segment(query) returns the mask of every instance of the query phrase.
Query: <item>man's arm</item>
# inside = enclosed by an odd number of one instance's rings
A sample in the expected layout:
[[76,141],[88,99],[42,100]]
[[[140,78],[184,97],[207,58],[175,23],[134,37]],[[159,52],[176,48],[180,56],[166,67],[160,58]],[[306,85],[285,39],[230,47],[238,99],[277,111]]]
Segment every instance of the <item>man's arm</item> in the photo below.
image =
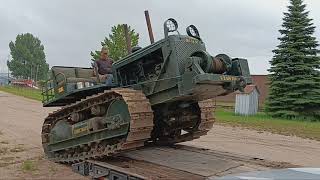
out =
[[93,75],[96,76],[97,76],[97,66],[96,62],[92,62],[94,63],[91,63],[91,65],[93,69]]

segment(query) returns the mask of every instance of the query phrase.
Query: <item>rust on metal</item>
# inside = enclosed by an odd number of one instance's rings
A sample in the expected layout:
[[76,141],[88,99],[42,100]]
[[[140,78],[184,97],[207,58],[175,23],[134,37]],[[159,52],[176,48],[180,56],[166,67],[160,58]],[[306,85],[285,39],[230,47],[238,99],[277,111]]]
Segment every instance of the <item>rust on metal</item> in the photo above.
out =
[[150,18],[148,10],[146,10],[144,11],[147,25],[149,36],[151,44],[155,43],[154,42],[154,37],[152,27]]
[[[49,134],[51,130],[58,121],[68,119],[68,117],[75,113],[79,113],[84,112],[93,108],[109,102],[115,99],[120,98],[124,100],[127,104],[131,119],[130,122],[130,128],[126,137],[110,144],[106,142],[97,140],[96,142],[91,142],[85,145],[79,145],[73,148],[66,149],[55,153],[53,157],[47,157],[55,162],[72,163],[95,158],[100,158],[117,154],[126,150],[131,150],[143,146],[146,141],[150,140],[154,124],[153,123],[154,115],[149,101],[141,91],[124,88],[114,88],[116,89],[107,90],[101,93],[87,97],[87,98],[63,108],[50,115],[46,118],[42,128],[42,144],[45,152],[48,153],[48,144],[50,143]],[[183,142],[199,138],[201,136],[206,134],[212,127],[215,119],[213,114],[215,107],[212,100],[205,100],[198,103],[200,110],[199,115],[199,124],[197,128],[194,132],[181,135],[169,140],[168,139],[164,142],[159,141],[158,144],[167,143],[176,143]]]
[[124,31],[126,43],[127,51],[129,55],[132,51],[131,42],[131,37],[129,33],[128,25],[127,24],[123,24]]
[[213,72],[216,73],[220,74],[224,73],[227,69],[225,65],[221,59],[216,57],[213,57],[212,64]]
[[[79,145],[73,148],[66,149],[54,154],[54,157],[47,157],[55,162],[68,163],[72,163],[94,158],[100,158],[113,155],[125,150],[133,149],[144,146],[144,142],[150,139],[153,126],[153,112],[149,101],[141,91],[121,88],[114,88],[116,89],[107,90],[102,93],[87,97],[87,98],[63,108],[51,114],[46,118],[42,128],[42,144],[45,152],[48,151],[48,143],[50,143],[49,136],[50,131],[58,121],[65,119],[72,114],[92,109],[92,108],[109,102],[117,98],[123,99],[127,104],[131,119],[130,122],[130,128],[127,137],[111,144],[107,144],[104,142],[98,140],[85,145]],[[81,148],[83,152],[79,151]]]

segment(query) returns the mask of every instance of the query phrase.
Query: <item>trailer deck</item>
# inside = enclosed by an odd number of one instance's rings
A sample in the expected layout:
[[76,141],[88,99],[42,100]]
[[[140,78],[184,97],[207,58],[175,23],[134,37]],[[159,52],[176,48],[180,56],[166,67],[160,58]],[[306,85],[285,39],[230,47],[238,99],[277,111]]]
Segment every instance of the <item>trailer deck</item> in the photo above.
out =
[[297,167],[288,163],[272,162],[261,159],[245,156],[241,156],[228,153],[181,145],[177,145],[170,147],[148,147],[144,149],[137,150],[124,153],[118,156],[105,159],[95,160],[90,160],[78,163],[72,165],[74,171],[83,175],[92,177],[94,179],[99,179],[104,178],[112,180],[128,180],[157,179],[189,179],[200,180],[224,176],[230,174],[271,169],[294,167]]

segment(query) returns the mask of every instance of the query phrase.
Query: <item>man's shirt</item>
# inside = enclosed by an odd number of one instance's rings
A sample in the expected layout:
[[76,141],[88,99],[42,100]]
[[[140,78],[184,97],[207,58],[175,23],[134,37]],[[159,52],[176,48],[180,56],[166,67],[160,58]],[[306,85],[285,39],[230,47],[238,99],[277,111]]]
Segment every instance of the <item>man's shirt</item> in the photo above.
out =
[[96,61],[97,66],[98,70],[98,73],[102,75],[109,74],[113,73],[112,72],[112,63],[113,63],[112,59],[108,58],[107,60],[101,60],[101,59]]

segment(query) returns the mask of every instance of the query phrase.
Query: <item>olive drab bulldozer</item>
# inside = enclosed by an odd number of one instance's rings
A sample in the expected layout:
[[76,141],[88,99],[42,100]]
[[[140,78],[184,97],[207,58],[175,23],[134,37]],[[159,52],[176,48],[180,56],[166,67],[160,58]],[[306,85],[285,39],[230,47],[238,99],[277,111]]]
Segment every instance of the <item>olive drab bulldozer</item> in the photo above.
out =
[[148,143],[172,144],[192,140],[204,135],[212,128],[214,121],[214,106],[212,98],[225,95],[244,88],[251,80],[247,59],[231,58],[224,54],[213,56],[207,52],[204,42],[201,38],[198,30],[193,24],[186,28],[186,35],[182,35],[177,31],[178,23],[171,18],[164,22],[164,38],[143,48],[134,48],[133,52],[113,64],[113,85],[107,85],[97,77],[93,75],[93,68],[87,68],[54,66],[51,70],[51,76],[43,90],[43,107],[50,107],[61,106],[62,108],[50,114],[45,118],[42,130],[42,142],[45,154],[50,159],[57,162],[77,162],[82,160],[114,155],[120,152],[141,147]]

